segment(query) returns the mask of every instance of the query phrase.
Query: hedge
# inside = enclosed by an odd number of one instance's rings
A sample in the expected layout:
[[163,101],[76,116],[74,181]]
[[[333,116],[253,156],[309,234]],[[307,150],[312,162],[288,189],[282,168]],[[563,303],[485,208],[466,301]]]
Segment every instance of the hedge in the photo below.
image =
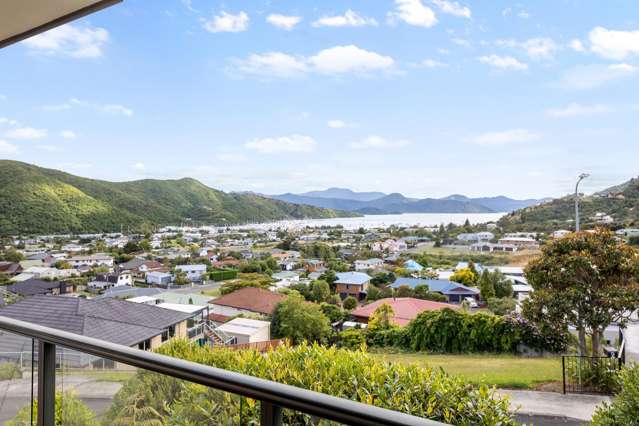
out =
[[611,404],[605,403],[597,409],[591,423],[594,426],[635,426],[639,425],[639,365],[636,364],[632,367],[623,369],[620,375],[619,383],[621,390],[615,395]]
[[214,281],[223,281],[227,280],[234,279],[237,277],[238,271],[236,270],[217,270],[210,273],[210,279]]
[[[372,331],[360,330],[368,345],[374,347],[394,347],[416,351],[423,351],[447,353],[475,353],[479,352],[502,353],[516,353],[523,346],[541,352],[561,352],[566,349],[569,337],[567,332],[560,330],[543,331],[528,321],[518,316],[500,316],[484,313],[468,313],[459,310],[445,309],[437,311],[427,311],[422,313],[405,327],[395,327],[384,330]],[[346,347],[351,347],[356,337],[348,335],[349,342],[341,344]]]
[[[513,426],[517,424],[509,409],[509,403],[486,386],[476,387],[465,382],[463,378],[450,376],[439,369],[388,363],[376,359],[360,350],[353,351],[304,343],[295,347],[281,346],[263,355],[253,350],[236,351],[195,346],[185,341],[174,341],[162,346],[159,353],[287,384],[455,425],[494,425]],[[114,399],[114,403],[105,416],[105,423],[112,424],[119,421],[118,416],[131,400],[141,401],[160,415],[167,425],[239,424],[259,424],[259,402],[146,371],[138,371],[137,375],[123,386]],[[317,425],[317,420],[301,413],[284,410],[284,425]]]

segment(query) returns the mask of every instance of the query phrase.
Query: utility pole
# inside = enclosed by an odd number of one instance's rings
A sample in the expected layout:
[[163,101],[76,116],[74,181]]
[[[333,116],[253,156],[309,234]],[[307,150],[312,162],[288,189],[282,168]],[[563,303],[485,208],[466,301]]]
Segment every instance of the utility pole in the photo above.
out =
[[575,187],[575,231],[578,232],[580,231],[580,226],[579,205],[579,194],[578,190],[580,182],[585,179],[589,177],[590,175],[586,173],[583,173],[579,175],[578,180]]

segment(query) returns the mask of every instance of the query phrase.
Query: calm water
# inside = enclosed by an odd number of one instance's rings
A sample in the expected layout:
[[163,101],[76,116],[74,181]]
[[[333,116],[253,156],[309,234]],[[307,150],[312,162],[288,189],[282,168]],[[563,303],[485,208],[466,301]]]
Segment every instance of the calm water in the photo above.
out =
[[403,226],[437,226],[441,224],[453,223],[458,225],[462,224],[468,219],[472,224],[489,222],[498,220],[507,213],[454,214],[417,213],[415,214],[375,215],[367,215],[363,217],[349,218],[316,219],[290,220],[241,226],[236,228],[249,228],[265,230],[281,228],[292,229],[297,229],[307,227],[336,226],[340,225],[349,230],[358,229],[361,227],[367,229],[388,227],[392,225]]

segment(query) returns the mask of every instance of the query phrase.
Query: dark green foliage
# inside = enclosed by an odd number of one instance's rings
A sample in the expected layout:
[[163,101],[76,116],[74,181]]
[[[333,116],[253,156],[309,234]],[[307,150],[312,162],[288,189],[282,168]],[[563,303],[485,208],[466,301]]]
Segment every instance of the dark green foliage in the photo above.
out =
[[345,314],[342,309],[334,304],[328,303],[321,303],[320,307],[325,316],[328,318],[331,323],[332,323],[344,320]]
[[410,349],[417,351],[428,351],[449,353],[482,352],[500,353],[505,352],[516,352],[518,345],[522,344],[532,349],[556,352],[564,350],[567,340],[567,335],[559,332],[552,332],[544,335],[532,324],[518,317],[503,317],[482,313],[470,314],[458,310],[444,309],[440,311],[426,311],[421,314],[407,326],[408,342]]
[[237,277],[238,272],[235,270],[218,270],[211,272],[209,275],[211,280],[216,281],[222,281],[234,279]]
[[271,333],[274,338],[288,338],[294,343],[299,343],[303,341],[318,341],[322,342],[327,339],[331,331],[329,319],[323,313],[319,305],[305,302],[299,295],[290,295],[287,299],[277,304],[272,315],[271,326]]
[[516,301],[512,298],[508,297],[502,298],[498,298],[494,297],[487,300],[488,308],[490,311],[497,315],[506,315],[512,313],[515,309],[516,305]]
[[229,224],[250,221],[265,221],[292,218],[351,216],[356,214],[340,212],[303,205],[297,205],[248,194],[225,193],[208,187],[193,179],[188,178],[177,180],[144,180],[116,183],[83,178],[62,172],[8,160],[0,160],[0,231],[0,235],[13,235],[21,233],[52,233],[117,231],[122,226],[140,230],[153,224],[162,225],[179,223],[186,218],[190,218],[195,222],[209,224]]
[[611,404],[605,404],[597,409],[592,421],[592,426],[635,426],[639,425],[639,366],[635,365],[633,367],[624,369],[621,373],[619,379],[620,390],[615,396]]
[[343,304],[344,309],[349,310],[349,311],[355,309],[355,308],[357,305],[357,301],[353,296],[349,296],[344,299]]

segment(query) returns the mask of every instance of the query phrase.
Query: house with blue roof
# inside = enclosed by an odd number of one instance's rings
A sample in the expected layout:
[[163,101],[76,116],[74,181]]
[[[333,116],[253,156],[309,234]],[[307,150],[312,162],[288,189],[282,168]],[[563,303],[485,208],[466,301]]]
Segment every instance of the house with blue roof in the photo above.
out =
[[445,296],[449,303],[460,303],[467,297],[471,297],[478,300],[480,292],[478,289],[469,287],[459,283],[448,280],[436,279],[430,279],[408,278],[401,277],[396,279],[394,283],[389,286],[395,289],[405,286],[409,287],[413,289],[420,285],[427,285],[430,291],[439,293]]
[[423,270],[424,268],[423,266],[414,260],[410,259],[404,263],[403,267],[408,270],[410,271],[419,272]]
[[349,296],[352,296],[361,301],[366,297],[371,278],[368,274],[360,272],[345,272],[336,274],[337,278],[335,282],[336,287],[336,291],[340,296],[343,299]]

